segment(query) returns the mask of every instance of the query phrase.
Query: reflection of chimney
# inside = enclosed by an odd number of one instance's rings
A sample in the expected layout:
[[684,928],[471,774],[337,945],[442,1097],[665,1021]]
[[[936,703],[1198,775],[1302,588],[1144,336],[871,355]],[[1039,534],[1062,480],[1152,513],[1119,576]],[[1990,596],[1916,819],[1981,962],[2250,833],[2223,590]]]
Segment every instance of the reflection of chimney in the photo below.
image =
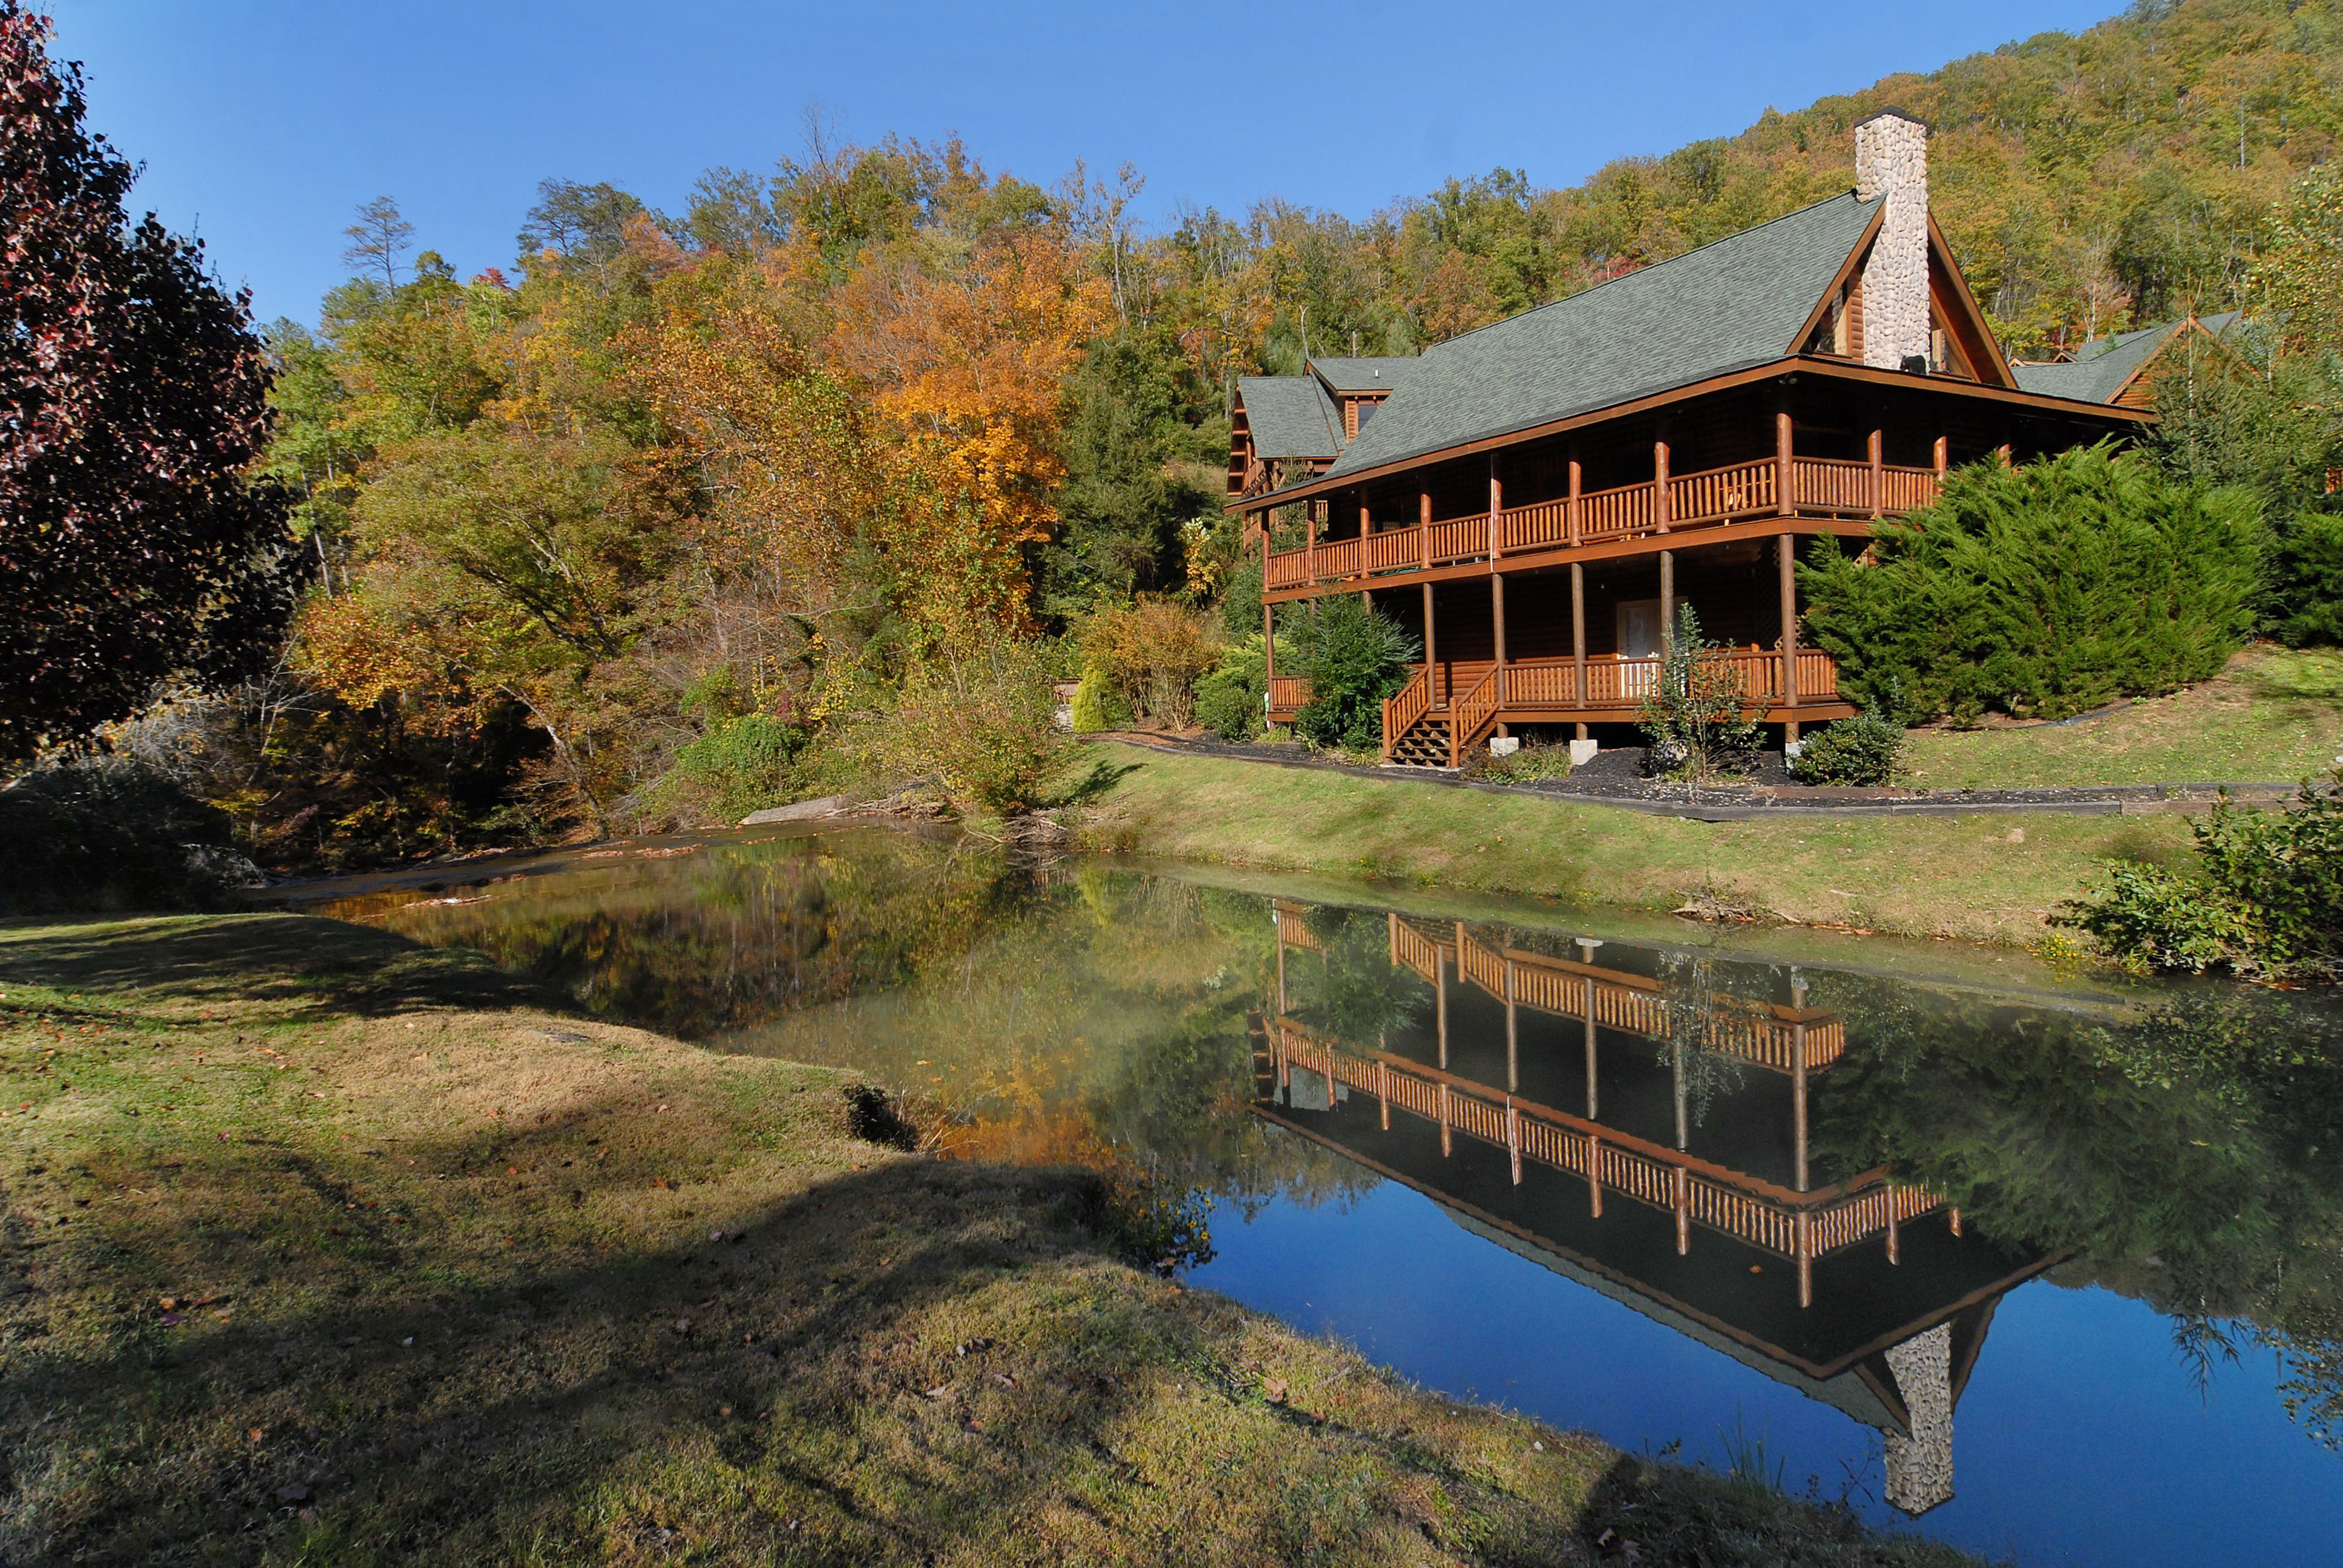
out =
[[1887,199],[1882,226],[1864,269],[1862,282],[1863,363],[1875,367],[1926,369],[1930,344],[1928,268],[1926,126],[1899,111],[1886,108],[1861,121],[1855,126],[1857,197],[1866,202],[1885,193]]
[[1884,1357],[1893,1373],[1908,1417],[1909,1437],[1889,1432],[1885,1439],[1887,1502],[1906,1514],[1917,1515],[1950,1500],[1954,1494],[1952,1442],[1953,1404],[1950,1380],[1952,1332],[1950,1324],[1942,1324],[1885,1351]]

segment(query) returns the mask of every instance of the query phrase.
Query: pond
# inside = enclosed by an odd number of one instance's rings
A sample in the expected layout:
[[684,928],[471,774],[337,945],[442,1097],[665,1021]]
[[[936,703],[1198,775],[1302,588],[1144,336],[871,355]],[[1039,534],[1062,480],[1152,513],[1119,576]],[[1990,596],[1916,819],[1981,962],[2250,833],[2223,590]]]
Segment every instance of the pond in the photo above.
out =
[[2343,1030],[2331,999],[2220,984],[2137,985],[2046,970],[2025,957],[1794,931],[1716,930],[1622,913],[1103,860],[1022,861],[970,842],[866,829],[618,847],[507,865],[454,887],[413,875],[304,906],[483,952],[597,1013],[729,1050],[835,1063],[909,1097],[953,1157],[1114,1166],[1194,1197],[1212,1251],[1187,1277],[1307,1330],[1336,1335],[1422,1383],[1855,1507],[1873,1521],[2033,1564],[2331,1563],[2343,1527]]

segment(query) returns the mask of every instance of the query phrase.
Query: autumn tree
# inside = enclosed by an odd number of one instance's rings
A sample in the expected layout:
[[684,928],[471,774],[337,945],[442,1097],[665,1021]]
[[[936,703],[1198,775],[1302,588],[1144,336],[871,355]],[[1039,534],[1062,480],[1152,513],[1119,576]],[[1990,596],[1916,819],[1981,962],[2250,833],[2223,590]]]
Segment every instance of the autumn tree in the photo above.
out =
[[138,709],[164,678],[181,674],[217,686],[246,676],[274,652],[291,603],[287,495],[245,475],[266,438],[268,367],[243,294],[226,296],[209,275],[199,246],[169,235],[151,215],[133,226],[123,208],[135,172],[118,151],[84,127],[85,103],[79,68],[49,58],[47,20],[0,0],[0,753],[12,761]]

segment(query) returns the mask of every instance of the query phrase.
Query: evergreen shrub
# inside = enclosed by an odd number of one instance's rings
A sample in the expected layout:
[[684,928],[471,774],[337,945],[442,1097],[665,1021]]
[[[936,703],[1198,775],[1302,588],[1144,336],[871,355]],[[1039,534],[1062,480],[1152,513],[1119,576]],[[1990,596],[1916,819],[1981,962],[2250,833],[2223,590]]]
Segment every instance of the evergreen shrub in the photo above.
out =
[[0,913],[32,914],[88,910],[207,909],[225,904],[233,888],[261,883],[260,872],[232,844],[231,825],[224,812],[194,798],[174,779],[158,769],[112,757],[86,757],[36,769],[0,792]]
[[1841,720],[1806,737],[1792,770],[1801,782],[1816,785],[1883,786],[1893,782],[1906,739],[1903,726],[1882,714],[1865,712],[1848,719]]
[[2250,495],[2178,480],[2103,443],[2013,469],[1987,461],[1951,475],[1938,505],[1875,525],[1867,561],[1849,558],[1826,537],[1802,567],[1812,639],[1837,659],[1842,688],[1875,709],[1899,686],[1906,718],[1972,717],[1992,709],[2023,717],[2060,718],[2130,695],[2158,694],[2214,675],[2253,631],[2263,532]]
[[1103,669],[1085,669],[1071,704],[1070,727],[1075,734],[1087,734],[1127,729],[1134,719],[1130,708]]
[[1314,745],[1360,751],[1381,749],[1383,703],[1410,679],[1411,668],[1420,658],[1420,643],[1398,623],[1368,608],[1360,595],[1344,593],[1309,602],[1296,617],[1292,634],[1297,674],[1310,681],[1311,699],[1296,713],[1295,731]]

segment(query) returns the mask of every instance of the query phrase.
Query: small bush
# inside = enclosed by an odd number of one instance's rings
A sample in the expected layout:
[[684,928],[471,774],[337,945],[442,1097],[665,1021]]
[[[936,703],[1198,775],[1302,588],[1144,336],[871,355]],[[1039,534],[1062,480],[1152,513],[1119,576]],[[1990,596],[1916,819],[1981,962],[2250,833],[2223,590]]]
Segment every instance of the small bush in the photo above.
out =
[[1128,729],[1133,718],[1129,707],[1104,672],[1091,668],[1082,675],[1071,705],[1070,726],[1074,734],[1089,734]]
[[1262,639],[1258,634],[1233,643],[1224,649],[1220,666],[1199,680],[1196,689],[1196,716],[1198,722],[1227,742],[1237,743],[1258,738],[1265,729],[1265,701],[1268,687],[1267,659]]
[[1534,744],[1526,742],[1510,754],[1500,756],[1482,750],[1465,769],[1466,776],[1494,782],[1513,784],[1568,778],[1572,770],[1567,744]]
[[1906,739],[1903,726],[1879,714],[1867,712],[1836,722],[1807,737],[1792,771],[1800,781],[1813,785],[1883,786],[1892,783],[1899,769]]
[[2305,785],[2294,810],[2241,811],[2224,795],[2194,830],[2198,868],[2193,877],[2157,867],[2109,862],[2105,888],[2064,908],[2055,923],[2087,931],[2101,950],[2133,968],[2199,971],[2220,966],[2246,974],[2343,978],[2343,769],[2320,788]]
[[1037,642],[1004,636],[996,639],[939,651],[907,675],[899,692],[867,728],[859,747],[867,763],[897,780],[928,777],[938,779],[956,803],[1003,817],[1050,804],[1064,770],[1065,743],[1055,729],[1055,698],[1047,649]]
[[1221,651],[1217,628],[1212,618],[1179,600],[1143,596],[1130,608],[1103,608],[1092,614],[1081,633],[1086,669],[1101,673],[1135,710],[1164,724],[1182,728],[1192,721],[1195,681],[1220,662]]
[[225,904],[232,889],[262,882],[258,870],[233,846],[229,821],[223,812],[193,798],[176,781],[152,768],[111,758],[85,758],[38,769],[0,791],[0,912],[32,914],[83,910],[209,909]]
[[848,1131],[856,1139],[906,1151],[917,1151],[922,1142],[920,1128],[901,1112],[897,1102],[883,1088],[858,1082],[842,1091],[848,1108]]
[[689,807],[703,816],[726,823],[789,798],[794,784],[794,766],[809,739],[802,729],[763,713],[747,713],[724,720],[679,750],[669,770],[652,792],[659,799]]
[[2268,628],[2279,640],[2291,647],[2343,644],[2343,515],[2308,511],[2298,516],[2278,536],[2270,555]]
[[1309,602],[1297,617],[1292,634],[1297,673],[1311,682],[1311,700],[1295,715],[1295,731],[1313,745],[1358,752],[1381,751],[1383,702],[1405,685],[1421,653],[1419,642],[1399,624],[1368,608],[1359,595],[1344,593]]
[[1728,757],[1755,746],[1758,726],[1742,717],[1744,700],[1740,674],[1733,666],[1713,657],[1722,647],[1704,641],[1694,607],[1687,601],[1677,606],[1677,623],[1639,715],[1639,725],[1650,742],[1650,764],[1668,777],[1696,784],[1707,784],[1726,769]]

